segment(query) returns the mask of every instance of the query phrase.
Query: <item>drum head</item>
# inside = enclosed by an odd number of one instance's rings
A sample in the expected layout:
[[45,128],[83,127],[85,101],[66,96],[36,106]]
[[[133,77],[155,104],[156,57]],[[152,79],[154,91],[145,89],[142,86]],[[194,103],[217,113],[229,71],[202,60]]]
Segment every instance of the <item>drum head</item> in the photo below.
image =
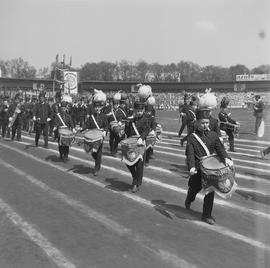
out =
[[211,156],[207,157],[202,160],[201,164],[204,168],[211,169],[215,170],[216,169],[224,168],[225,166],[226,165],[222,162],[221,161],[219,157],[215,155],[216,156]]
[[60,128],[59,130],[59,134],[65,135],[69,135],[74,133],[70,130],[71,129],[66,128]]
[[98,129],[93,129],[88,131],[84,134],[84,138],[88,139],[93,140],[100,138],[102,138],[102,131]]

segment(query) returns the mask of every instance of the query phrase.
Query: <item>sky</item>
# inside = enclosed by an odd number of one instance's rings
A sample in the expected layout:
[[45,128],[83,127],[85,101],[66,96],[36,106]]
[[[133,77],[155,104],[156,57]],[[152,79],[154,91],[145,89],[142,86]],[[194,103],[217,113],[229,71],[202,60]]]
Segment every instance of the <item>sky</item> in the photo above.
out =
[[57,53],[61,56],[65,54],[67,60],[72,54],[72,62],[74,67],[80,67],[87,62],[97,62],[101,61],[118,62],[125,59],[132,63],[144,60],[149,63],[156,62],[162,64],[177,63],[181,61],[191,61],[201,66],[212,65],[227,67],[238,64],[244,64],[250,69],[263,64],[270,64],[270,0],[265,0],[0,0],[0,23],[1,27],[0,50],[0,60],[8,60],[20,57],[36,68],[49,67],[54,60]]

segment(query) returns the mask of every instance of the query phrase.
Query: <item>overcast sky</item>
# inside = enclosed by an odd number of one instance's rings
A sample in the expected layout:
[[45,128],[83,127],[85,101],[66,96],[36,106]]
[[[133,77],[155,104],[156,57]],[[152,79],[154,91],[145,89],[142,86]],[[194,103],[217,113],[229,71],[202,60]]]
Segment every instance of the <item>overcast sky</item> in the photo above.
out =
[[0,51],[0,59],[5,60],[21,57],[37,68],[49,66],[55,59],[56,54],[66,54],[66,58],[73,57],[73,66],[79,67],[88,62],[108,61],[113,62],[126,59],[134,63],[142,59],[150,63],[157,62],[163,64],[182,61],[180,60],[191,61],[202,66],[211,65],[218,65],[226,67],[237,64],[243,64],[250,68],[270,63],[270,0],[264,0],[105,0],[0,0],[0,22],[1,28]]

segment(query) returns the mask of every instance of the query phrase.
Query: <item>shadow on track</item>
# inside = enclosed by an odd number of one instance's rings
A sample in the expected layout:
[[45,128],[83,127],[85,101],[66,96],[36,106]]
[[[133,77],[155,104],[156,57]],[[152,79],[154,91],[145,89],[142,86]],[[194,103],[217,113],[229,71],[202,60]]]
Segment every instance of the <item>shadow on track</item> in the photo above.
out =
[[106,178],[105,181],[109,183],[111,183],[104,188],[106,188],[118,191],[123,192],[129,191],[131,189],[131,185],[125,182],[117,180],[116,178]]
[[87,174],[91,173],[92,174],[94,170],[95,169],[88,166],[86,166],[79,164],[81,165],[75,165],[70,169],[67,170],[67,172],[71,172],[81,174]]
[[249,192],[242,190],[237,189],[236,192],[238,194],[248,200],[251,200],[258,203],[267,204],[265,205],[270,205],[270,196],[266,196],[258,193],[250,192]]
[[181,219],[196,220],[200,220],[201,218],[201,212],[194,211],[190,209],[191,210],[188,210],[181,206],[172,204],[167,204],[166,201],[162,200],[152,200],[151,203],[155,205],[154,208],[155,210],[164,216],[170,219],[173,219],[173,215],[174,216]]

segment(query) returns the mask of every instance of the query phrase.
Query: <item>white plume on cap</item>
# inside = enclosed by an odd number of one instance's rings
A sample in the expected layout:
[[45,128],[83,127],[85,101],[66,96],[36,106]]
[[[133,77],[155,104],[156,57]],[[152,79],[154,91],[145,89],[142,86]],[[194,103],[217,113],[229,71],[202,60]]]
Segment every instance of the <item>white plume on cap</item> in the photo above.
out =
[[212,109],[217,107],[217,99],[214,92],[211,92],[212,89],[210,88],[205,90],[206,93],[203,95],[199,97],[199,108],[207,108]]
[[155,99],[154,96],[150,96],[152,97],[149,97],[147,101],[149,103],[147,104],[154,105],[155,105],[156,101],[155,103]]
[[95,93],[93,97],[93,101],[98,102],[98,101],[102,101],[105,102],[106,100],[106,94],[101,90],[95,90]]
[[64,96],[63,94],[62,101],[64,101],[70,103],[72,103],[72,97],[66,94]]
[[143,99],[147,99],[148,97],[152,95],[152,88],[148,85],[141,85],[138,91],[138,94],[139,98]]
[[118,93],[114,94],[113,99],[116,100],[120,101],[121,99],[121,93],[120,92],[116,92]]

